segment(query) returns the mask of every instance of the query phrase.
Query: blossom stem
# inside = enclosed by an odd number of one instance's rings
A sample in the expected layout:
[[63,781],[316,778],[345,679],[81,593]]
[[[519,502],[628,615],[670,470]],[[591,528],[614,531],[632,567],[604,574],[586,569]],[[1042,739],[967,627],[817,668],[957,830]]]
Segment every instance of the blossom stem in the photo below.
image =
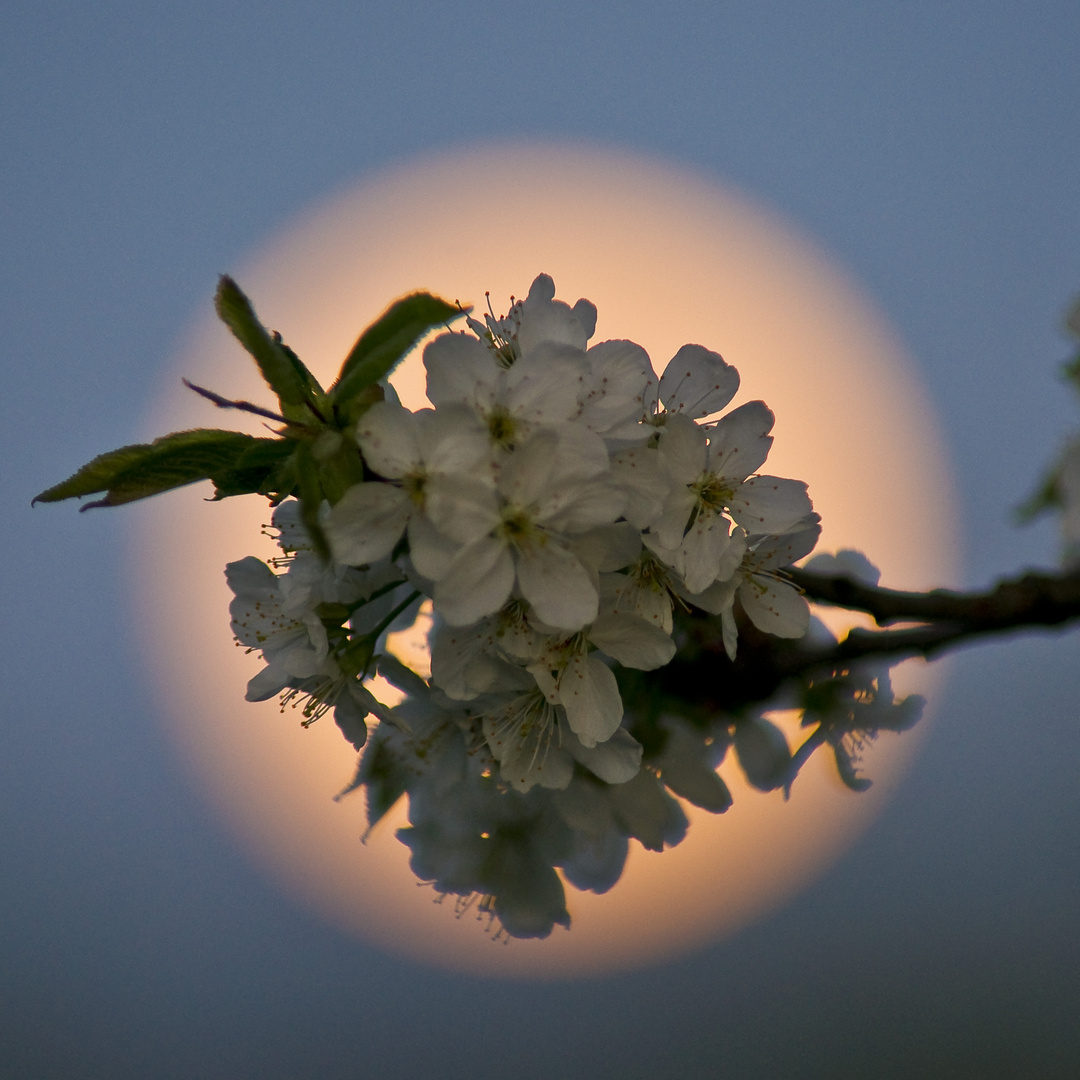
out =
[[414,590],[386,616],[368,636],[376,640],[392,623],[395,619],[422,595],[419,591]]

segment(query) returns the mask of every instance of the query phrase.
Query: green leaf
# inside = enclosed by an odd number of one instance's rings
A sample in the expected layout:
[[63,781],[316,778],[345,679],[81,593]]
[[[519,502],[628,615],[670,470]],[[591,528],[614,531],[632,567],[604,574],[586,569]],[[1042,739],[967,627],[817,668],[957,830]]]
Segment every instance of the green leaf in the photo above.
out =
[[295,440],[288,438],[256,438],[241,454],[230,468],[213,476],[215,487],[214,499],[219,500],[228,497],[254,493],[264,495],[276,503],[294,492],[296,485],[296,472],[293,460],[297,444]]
[[386,377],[427,332],[436,326],[445,324],[465,314],[466,310],[426,292],[417,292],[394,302],[380,318],[363,332],[345,360],[336,382],[329,390],[329,395],[335,406],[347,407],[353,398],[373,384]]
[[105,498],[82,506],[83,510],[93,507],[119,505],[228,472],[257,439],[243,433],[213,429],[197,429],[167,435],[149,444],[134,444],[99,456],[77,471],[73,476],[41,493],[32,502],[54,502],[104,491]]
[[295,354],[266,329],[258,319],[248,299],[230,277],[222,275],[215,299],[216,312],[256,361],[263,376],[280,401],[283,415],[294,421],[307,422],[318,417],[316,399],[322,393],[318,383]]
[[319,465],[314,455],[310,441],[305,441],[298,444],[295,458],[301,519],[311,539],[317,553],[325,560],[329,560],[330,552],[329,545],[319,519],[319,511],[324,498],[324,494]]

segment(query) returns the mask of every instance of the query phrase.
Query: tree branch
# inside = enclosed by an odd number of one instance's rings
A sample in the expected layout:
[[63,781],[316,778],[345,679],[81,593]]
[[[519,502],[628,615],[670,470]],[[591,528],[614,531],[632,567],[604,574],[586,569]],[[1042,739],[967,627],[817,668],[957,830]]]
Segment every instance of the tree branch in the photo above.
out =
[[1032,626],[1053,626],[1080,617],[1080,570],[1062,574],[1027,573],[1018,578],[1002,580],[987,592],[964,593],[940,589],[924,593],[899,591],[868,585],[847,577],[832,577],[794,568],[789,575],[810,600],[869,613],[882,626],[897,622],[952,622],[985,632]]
[[922,593],[893,590],[864,584],[847,577],[830,577],[795,568],[789,574],[809,600],[869,613],[881,627],[901,622],[921,624],[882,630],[852,629],[840,642],[777,639],[759,632],[739,611],[739,641],[736,661],[730,661],[723,650],[717,620],[700,613],[685,617],[683,623],[698,651],[684,659],[678,657],[654,675],[666,692],[717,710],[733,711],[770,699],[788,681],[826,675],[860,661],[878,658],[896,661],[917,656],[932,659],[957,644],[1021,628],[1052,628],[1080,618],[1080,570],[1061,574],[1028,573],[1014,579],[1003,579],[988,591],[973,593],[939,590]]

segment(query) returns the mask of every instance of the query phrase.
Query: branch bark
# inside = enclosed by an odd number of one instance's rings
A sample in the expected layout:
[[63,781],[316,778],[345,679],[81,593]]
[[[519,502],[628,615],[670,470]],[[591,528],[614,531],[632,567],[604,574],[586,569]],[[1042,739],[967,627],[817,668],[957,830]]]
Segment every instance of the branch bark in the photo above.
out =
[[939,589],[924,593],[899,591],[868,585],[846,577],[830,577],[794,568],[789,575],[810,600],[870,613],[881,627],[897,622],[945,622],[963,625],[985,632],[1035,626],[1055,626],[1080,616],[1080,570],[1062,574],[1027,573],[1017,578],[1003,579],[987,592],[965,593]]
[[857,662],[875,658],[897,661],[917,656],[930,659],[961,643],[1015,630],[1060,627],[1080,618],[1080,570],[1056,575],[1030,572],[1016,578],[1003,579],[987,591],[966,593],[939,589],[924,593],[899,591],[865,584],[846,577],[830,577],[794,568],[789,575],[811,601],[866,612],[883,628],[900,622],[918,624],[883,630],[853,629],[839,642],[785,641],[762,634],[741,617],[737,660],[728,660],[710,617],[690,616],[684,624],[700,647],[693,658],[676,659],[656,674],[666,691],[714,709],[732,711],[770,699],[784,684],[797,679],[828,674]]

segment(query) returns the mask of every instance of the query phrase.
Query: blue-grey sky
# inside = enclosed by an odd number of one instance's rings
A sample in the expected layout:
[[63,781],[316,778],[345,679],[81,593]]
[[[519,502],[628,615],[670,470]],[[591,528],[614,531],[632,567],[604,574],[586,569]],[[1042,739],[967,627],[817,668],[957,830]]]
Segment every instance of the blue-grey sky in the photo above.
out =
[[380,168],[480,139],[566,138],[643,153],[734,183],[808,231],[859,280],[903,335],[941,417],[961,495],[968,585],[1055,558],[1053,528],[1014,529],[1008,515],[1080,415],[1054,371],[1067,352],[1059,316],[1080,285],[1079,6],[1069,2],[648,4],[494,3],[30,3],[8,0],[0,34],[0,312],[4,333],[0,476],[9,513],[0,659],[0,1077],[27,1078],[507,1077],[1066,1077],[1080,1072],[1080,812],[1077,636],[1040,635],[966,652],[957,659],[921,757],[883,817],[831,871],[786,908],[725,943],[639,974],[558,984],[500,983],[428,970],[347,938],[292,903],[252,869],[198,796],[160,731],[126,611],[125,534],[138,508],[80,516],[72,506],[29,508],[29,498],[95,454],[133,440],[181,332],[224,272],[305,206]]

